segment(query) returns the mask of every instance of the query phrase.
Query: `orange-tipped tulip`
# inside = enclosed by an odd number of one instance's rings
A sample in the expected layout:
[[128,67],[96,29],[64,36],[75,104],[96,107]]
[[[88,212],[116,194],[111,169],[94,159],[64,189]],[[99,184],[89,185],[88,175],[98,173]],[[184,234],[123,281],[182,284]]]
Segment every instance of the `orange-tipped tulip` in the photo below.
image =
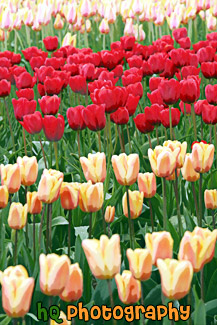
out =
[[195,272],[199,272],[203,267],[207,263],[211,261],[214,255],[217,235],[217,230],[211,231],[208,229],[204,229],[199,227],[195,227],[194,232],[186,231],[181,241],[178,256],[178,260],[186,260],[190,261],[192,265]]
[[[143,203],[143,193],[141,193],[138,191],[132,191],[128,190],[129,194],[130,211],[130,215],[131,219],[135,219],[138,218],[142,211]],[[127,193],[125,193],[122,200],[123,211],[125,216],[128,217],[128,213],[127,198]]]
[[86,239],[82,241],[82,247],[86,256],[91,271],[96,278],[103,279],[109,279],[113,278],[116,274],[120,272],[121,261],[120,244],[120,239],[119,235],[115,234],[110,239],[105,235],[101,235],[100,240],[94,239]]
[[63,291],[61,292],[60,297],[63,300],[69,302],[78,300],[81,298],[83,291],[83,275],[78,263],[77,263],[70,265],[69,276],[68,280]]
[[69,257],[65,255],[59,256],[55,254],[51,254],[45,255],[46,254],[41,254],[39,259],[40,267],[40,286],[41,290],[44,294],[53,296],[60,295],[61,293],[64,289],[67,283],[69,277],[70,267],[70,262]]
[[106,209],[104,217],[106,222],[109,223],[113,222],[114,221],[115,213],[115,207],[113,206],[107,206]]
[[79,190],[79,206],[83,212],[95,212],[101,209],[101,208],[103,204],[104,197],[103,190],[103,183],[97,183],[93,185],[92,185],[91,181],[86,182],[88,183],[84,183],[80,185]]
[[17,159],[17,164],[19,165],[21,173],[21,184],[25,186],[29,186],[34,184],[36,181],[38,173],[38,165],[37,160],[35,156],[31,157],[24,156],[23,158],[19,157]]
[[42,203],[39,199],[38,196],[38,192],[34,191],[36,192],[27,192],[27,200],[28,212],[31,214],[40,214],[42,209]]
[[116,155],[112,156],[112,164],[115,175],[117,180],[119,184],[128,186],[131,185],[136,182],[136,180],[138,176],[140,166],[138,154],[131,154],[127,156],[124,152],[118,156]]
[[21,174],[19,165],[17,163],[12,165],[10,164],[4,166],[2,163],[1,168],[1,181],[2,185],[6,185],[9,193],[14,193],[18,191],[21,185]]
[[213,163],[214,155],[214,145],[212,144],[206,144],[202,142],[198,143],[196,143],[193,145],[192,152],[192,164],[195,171],[199,173],[203,173],[208,172],[211,168]]
[[167,142],[166,140],[163,144],[164,147],[168,147],[169,148],[173,151],[177,148],[180,148],[180,150],[179,154],[177,158],[177,164],[176,166],[177,168],[181,168],[183,166],[185,158],[187,147],[187,143],[186,141],[182,143],[176,140],[173,141],[169,140]]
[[217,190],[215,189],[213,190],[205,190],[204,195],[204,199],[206,208],[208,209],[215,210],[217,207]]
[[[62,311],[61,310],[60,315],[59,320],[60,318],[63,322],[62,321],[61,325],[71,325],[71,321],[68,321],[66,316],[64,312]],[[59,324],[55,322],[55,320],[50,319],[50,325],[56,325]]]
[[99,153],[99,152],[95,154],[88,154],[88,158],[84,157],[81,157],[80,160],[84,175],[87,181],[89,181],[89,180],[93,183],[101,182],[105,182],[104,181],[106,177],[106,158],[104,153]]
[[129,248],[126,253],[128,258],[130,271],[131,271],[133,275],[137,280],[144,281],[149,279],[151,275],[152,269],[152,257],[150,251],[147,249],[137,249],[133,250]]
[[0,209],[2,209],[6,207],[8,203],[8,201],[9,195],[8,190],[6,185],[2,185],[1,187],[0,185]]
[[27,271],[22,265],[18,265],[14,267],[10,267],[3,272],[1,280],[2,288],[2,305],[4,310],[9,317],[16,318],[23,317],[29,312],[34,286],[34,279],[29,277]]
[[187,261],[178,261],[174,259],[158,259],[157,264],[161,277],[161,281],[162,291],[165,296],[170,299],[178,300],[182,298],[187,295],[190,289],[193,275],[193,269],[191,263]]
[[45,169],[44,169],[38,188],[38,196],[41,201],[47,203],[52,203],[58,199],[62,182],[63,182],[63,173],[56,170],[50,169],[49,170]]
[[143,193],[145,198],[149,198],[153,197],[156,193],[156,178],[154,173],[151,173],[147,172],[145,173],[139,173],[138,178],[138,183],[139,191]]
[[193,167],[192,160],[192,154],[188,153],[187,153],[185,157],[185,159],[183,167],[182,166],[181,170],[183,177],[186,181],[193,182],[197,181],[200,177],[200,174],[195,171]]
[[78,205],[79,199],[79,183],[71,183],[63,182],[61,186],[60,193],[60,198],[62,207],[66,210],[71,210],[75,209]]
[[115,279],[118,290],[119,299],[125,304],[133,304],[137,302],[141,297],[141,283],[140,281],[135,279],[130,271],[126,270],[124,270],[122,274],[123,275],[117,274],[115,277]]
[[147,233],[145,236],[145,240],[147,248],[148,248],[151,253],[152,257],[152,263],[157,266],[157,262],[158,258],[164,259],[168,258],[172,258],[173,252],[173,240],[170,233],[165,231],[161,231],[159,232]]
[[156,176],[161,177],[167,177],[171,175],[175,170],[177,163],[178,156],[180,152],[180,148],[178,146],[173,152],[170,148],[166,147],[158,146],[153,150],[149,148],[148,151],[148,155],[152,170],[155,174]]
[[9,212],[8,219],[8,223],[11,229],[22,229],[26,225],[27,219],[28,208],[26,203],[24,206],[20,203],[17,203],[13,202],[10,207]]

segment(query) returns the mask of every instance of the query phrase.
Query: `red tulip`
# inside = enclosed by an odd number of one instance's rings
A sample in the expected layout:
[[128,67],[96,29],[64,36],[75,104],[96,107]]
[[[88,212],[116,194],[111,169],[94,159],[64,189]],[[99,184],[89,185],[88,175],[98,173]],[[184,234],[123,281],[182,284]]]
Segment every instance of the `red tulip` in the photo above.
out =
[[51,52],[56,50],[58,47],[58,38],[57,36],[51,37],[53,36],[49,36],[45,38],[44,37],[43,42],[45,47],[47,51],[51,51]]
[[187,37],[187,30],[184,26],[183,28],[181,28],[173,30],[172,35],[176,41],[177,42],[180,38],[184,38]]
[[25,98],[30,101],[34,99],[34,90],[31,88],[24,88],[26,89],[21,89],[17,91],[16,92],[17,97],[20,98]]
[[209,105],[204,105],[203,107],[202,114],[202,118],[204,122],[204,123],[209,124],[213,124],[214,126],[217,122],[217,106],[212,105],[208,104]]
[[206,86],[205,90],[205,94],[206,98],[210,105],[211,104],[217,105],[217,84],[215,85],[210,85],[210,84]]
[[84,121],[82,112],[84,108],[84,106],[80,105],[79,106],[73,107],[68,108],[67,111],[66,116],[67,114],[67,118],[70,128],[76,131],[79,130],[83,130],[86,126],[85,122]]
[[102,62],[104,67],[110,70],[114,69],[118,64],[120,64],[124,57],[124,52],[122,51],[101,51],[101,56]]
[[41,132],[43,126],[42,125],[42,117],[40,112],[37,111],[32,114],[23,116],[23,121],[19,121],[19,122],[29,134],[36,134]]
[[104,70],[99,74],[98,79],[98,80],[109,81],[111,81],[113,86],[115,86],[116,82],[117,84],[118,78],[114,78],[114,73],[112,71],[110,72],[106,70]]
[[181,68],[181,74],[183,78],[184,79],[185,79],[189,76],[196,75],[194,76],[198,76],[200,72],[200,68],[196,68],[195,66],[185,66]]
[[173,49],[169,54],[170,56],[172,61],[176,67],[181,67],[187,65],[188,65],[189,55],[187,51],[181,48],[177,49]]
[[[180,101],[179,106],[181,110],[181,111],[184,115],[186,110],[186,114],[189,115],[191,114],[191,104],[185,103],[182,101]],[[185,108],[184,110],[184,106],[185,104]]]
[[149,81],[149,87],[151,92],[157,89],[158,89],[158,87],[162,80],[164,80],[164,78],[160,77],[151,77]]
[[201,65],[201,71],[205,78],[216,78],[217,76],[217,62],[202,62]]
[[134,120],[135,124],[137,129],[142,133],[148,133],[154,130],[154,125],[151,124],[147,122],[146,117],[147,116],[143,113],[139,114],[134,118]]
[[169,79],[171,80],[162,80],[158,88],[160,91],[163,101],[168,105],[174,104],[178,101],[180,94],[180,85],[178,81],[174,79]]
[[114,74],[114,78],[118,77],[119,78],[122,76],[123,72],[123,67],[120,63],[120,65],[117,65],[112,71]]
[[165,61],[167,57],[166,58],[165,53],[157,53],[153,55],[148,59],[148,63],[150,64],[151,69],[153,72],[154,73],[158,73],[156,74],[163,72],[165,67]]
[[4,67],[8,68],[11,67],[11,62],[8,58],[4,57],[0,57],[0,67]]
[[46,58],[45,62],[45,66],[51,66],[56,70],[62,69],[61,68],[65,63],[65,58],[59,58],[53,57],[51,58]]
[[36,56],[38,57],[32,57],[29,62],[31,67],[34,72],[36,68],[39,68],[44,65],[45,60],[46,59],[40,56]]
[[11,60],[11,62],[14,66],[14,64],[19,64],[21,61],[21,54],[17,54],[13,53]]
[[214,61],[215,53],[215,49],[212,47],[210,46],[206,46],[208,47],[201,48],[197,53],[198,58],[200,63],[210,61]]
[[38,83],[37,87],[39,95],[42,97],[46,95],[45,93],[45,89],[43,84],[39,83]]
[[110,117],[111,121],[118,125],[123,125],[128,123],[129,119],[129,113],[127,109],[128,108],[123,107],[119,107],[121,108],[118,108],[118,110],[111,114]]
[[194,103],[200,96],[200,82],[199,77],[195,76],[188,76],[187,79],[181,81],[180,84],[180,98],[183,102],[188,103]]
[[195,54],[189,53],[188,56],[188,60],[187,65],[198,67],[199,61],[198,56]]
[[59,113],[57,118],[52,115],[45,115],[45,117],[43,119],[43,128],[46,138],[50,141],[59,141],[62,137],[63,136],[65,123],[64,119],[65,118],[61,115]]
[[18,89],[29,88],[33,88],[35,84],[36,81],[34,77],[33,77],[27,72],[23,72],[23,73],[16,77],[15,75],[15,78],[16,86]]
[[131,56],[131,57],[127,59],[127,62],[130,68],[136,67],[139,68],[141,67],[143,63],[142,56],[142,55],[135,55]]
[[143,81],[142,80],[142,76],[138,74],[138,75],[133,74],[129,74],[127,75],[123,75],[122,78],[122,83],[124,87],[129,86],[127,85],[133,84],[139,82]]
[[82,93],[80,94],[85,95],[87,91],[87,85],[86,78],[82,76],[78,75],[72,77],[70,77],[69,81],[69,85],[73,92],[78,93]]
[[0,81],[0,97],[5,97],[9,95],[11,90],[11,83],[8,81],[4,79],[3,79],[1,80]]
[[105,127],[106,123],[105,110],[105,106],[103,105],[99,105],[91,104],[93,105],[88,105],[86,108],[85,106],[81,112],[83,119],[83,120],[85,124],[90,130],[95,131],[101,130]]
[[61,78],[57,77],[58,78],[52,78],[46,77],[44,82],[44,86],[45,92],[47,95],[52,95],[56,94],[57,95],[61,92],[64,82]]
[[113,87],[114,86],[111,80],[105,80],[107,81],[101,80],[95,80],[95,81],[88,83],[88,91],[91,93],[93,93],[95,89],[100,89],[104,87],[107,88]]
[[186,38],[181,38],[177,41],[181,48],[186,49],[190,49],[191,45],[191,41],[189,37],[184,37]]
[[39,68],[40,69],[36,68],[35,69],[35,74],[38,80],[38,82],[43,83],[44,83],[46,77],[53,77],[53,73],[55,72],[54,68],[50,66],[49,67],[43,66]]
[[155,104],[166,106],[167,106],[164,102],[159,89],[154,90],[153,92],[149,93],[147,93],[147,97],[148,97],[152,105]]
[[126,107],[129,113],[129,117],[130,116],[134,115],[135,112],[139,102],[140,98],[139,96],[135,96],[131,94],[129,94],[127,99],[125,107]]
[[141,82],[136,82],[138,83],[128,85],[126,88],[128,93],[133,95],[135,96],[139,96],[141,99],[143,95],[143,88]]
[[121,44],[123,49],[126,50],[132,50],[135,43],[135,37],[131,36],[124,36],[120,38]]
[[162,105],[154,104],[150,106],[152,107],[145,107],[144,113],[145,111],[146,120],[147,122],[153,125],[157,125],[161,123],[160,114],[160,113],[164,108],[164,106]]
[[164,70],[160,75],[160,77],[168,78],[172,78],[174,75],[177,69],[173,62],[169,59],[166,59],[165,64]]
[[194,44],[193,43],[193,48],[196,53],[197,51],[198,53],[199,49],[209,46],[209,41],[205,40],[207,41],[200,41]]
[[33,57],[37,56],[41,56],[45,58],[49,55],[48,54],[47,52],[43,52],[42,50],[37,48],[38,47],[33,46],[28,48],[27,47],[24,51],[23,49],[22,52],[24,56],[26,61],[28,61]]
[[[169,114],[169,109],[165,109],[160,112],[161,123],[162,123],[164,127],[168,128],[170,127]],[[172,127],[174,127],[178,125],[180,120],[180,116],[181,114],[178,108],[173,108],[172,106],[171,110],[172,122]]]
[[94,64],[90,63],[85,63],[87,64],[81,65],[79,67],[79,71],[81,76],[85,77],[86,80],[94,80],[95,78],[95,68]]
[[21,121],[25,115],[32,114],[36,111],[37,102],[35,100],[29,101],[25,98],[19,98],[18,100],[13,98],[12,101],[12,102],[14,109],[15,118],[19,121]]
[[146,61],[143,61],[142,67],[143,71],[143,77],[147,76],[151,76],[153,73],[153,71],[152,71],[150,63]]
[[0,67],[0,80],[5,79],[8,81],[11,81],[11,73],[8,68],[4,67]]
[[208,41],[217,41],[217,32],[214,32],[207,34],[206,37]]
[[198,101],[194,103],[194,108],[196,116],[197,115],[202,115],[202,113],[204,105],[208,105],[208,101],[206,100],[198,100]]
[[70,72],[70,75],[73,76],[78,74],[79,73],[79,69],[77,64],[71,63],[73,64],[66,64],[60,68],[62,69],[60,70]]
[[60,98],[56,95],[52,95],[54,96],[44,96],[40,99],[38,99],[39,104],[43,114],[46,115],[53,115],[57,114],[61,102],[61,98]]

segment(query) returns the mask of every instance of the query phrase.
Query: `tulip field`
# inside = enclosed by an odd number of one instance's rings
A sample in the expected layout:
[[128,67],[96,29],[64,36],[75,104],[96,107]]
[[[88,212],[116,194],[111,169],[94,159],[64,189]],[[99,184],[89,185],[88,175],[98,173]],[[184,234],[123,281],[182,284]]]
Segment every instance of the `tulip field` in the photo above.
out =
[[14,0],[0,1],[0,245],[0,325],[68,324],[77,325],[89,324],[182,325],[212,325],[217,324],[217,131],[217,0]]

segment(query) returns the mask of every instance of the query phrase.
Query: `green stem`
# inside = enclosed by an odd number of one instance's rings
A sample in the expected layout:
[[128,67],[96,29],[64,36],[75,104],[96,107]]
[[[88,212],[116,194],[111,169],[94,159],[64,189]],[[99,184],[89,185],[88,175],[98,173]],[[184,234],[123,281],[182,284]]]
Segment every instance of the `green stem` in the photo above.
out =
[[124,149],[122,141],[122,139],[120,131],[119,125],[117,125],[117,129],[120,143],[122,153],[126,152],[124,150]]
[[17,265],[17,252],[18,238],[18,231],[16,228],[15,233],[15,237],[14,252],[14,265]]
[[152,232],[154,232],[154,223],[153,212],[152,208],[151,199],[149,198],[148,200],[150,211],[151,224],[152,228]]
[[45,213],[46,205],[44,205],[41,217],[41,219],[39,231],[39,251],[40,253],[41,244],[42,230],[44,218]]
[[132,153],[132,149],[130,136],[128,124],[126,124],[127,134],[129,146],[129,150],[130,154]]
[[194,104],[191,104],[191,113],[193,122],[194,132],[195,141],[197,141],[197,135],[196,120],[194,108]]
[[[114,307],[114,302],[112,292],[112,288],[111,284],[112,280],[110,279],[107,280],[109,294],[110,298],[110,302],[112,310]],[[117,324],[116,323],[116,321],[113,317],[113,325]]]
[[213,229],[215,229],[215,211],[213,210],[211,210],[212,215]]
[[6,101],[4,97],[4,101],[7,117],[8,119],[9,127],[11,135],[12,142],[13,146],[14,154],[16,150],[14,137],[13,132],[13,131],[10,118],[8,106]]
[[40,136],[38,134],[38,138],[40,143],[43,156],[45,167],[47,170],[47,164],[44,150]]
[[49,216],[49,244],[50,252],[52,252],[52,204],[51,202],[48,206]]
[[92,233],[92,213],[91,211],[89,218],[89,239],[91,239]]
[[[27,221],[25,227],[25,233],[26,245],[28,248],[29,244],[28,231],[28,212],[27,215]],[[28,188],[29,187],[25,186],[25,201],[27,204],[27,196]]]
[[71,237],[72,221],[72,210],[69,210],[68,215],[68,256],[70,259],[71,242]]
[[202,227],[202,174],[200,174],[199,185],[199,211],[200,215],[199,222],[199,227]]
[[192,184],[192,189],[194,200],[196,212],[198,224],[199,226],[199,214],[198,203],[196,195],[195,186],[193,181]]
[[98,138],[99,152],[101,152],[101,140],[100,131],[97,132]]
[[27,156],[27,152],[26,143],[26,139],[25,130],[23,127],[23,136],[24,146],[25,156]]
[[127,203],[128,215],[129,230],[130,234],[130,248],[134,249],[134,245],[133,230],[133,226],[131,218],[130,207],[129,191],[129,186],[126,186]]
[[179,232],[180,238],[182,235],[183,231],[182,227],[182,223],[180,209],[179,199],[178,188],[178,183],[177,168],[175,171],[175,182],[174,186],[176,199],[177,211],[178,220]]
[[151,140],[150,133],[147,133],[149,144],[149,146],[152,150],[152,145]]
[[173,140],[172,129],[172,117],[171,106],[169,106],[169,115],[170,129],[170,140]]
[[164,176],[163,178],[163,229],[166,230],[167,230],[167,205],[166,190],[166,180]]
[[159,145],[159,140],[158,129],[158,125],[156,125],[156,135],[157,141],[157,145]]
[[36,245],[35,234],[36,236],[35,229],[35,220],[36,216],[37,215],[33,214],[33,252],[34,262],[36,259]]
[[57,142],[53,142],[54,148],[55,157],[56,163],[56,169],[59,170],[58,155],[58,146]]
[[200,272],[200,276],[201,288],[201,300],[204,301],[204,268],[202,268]]

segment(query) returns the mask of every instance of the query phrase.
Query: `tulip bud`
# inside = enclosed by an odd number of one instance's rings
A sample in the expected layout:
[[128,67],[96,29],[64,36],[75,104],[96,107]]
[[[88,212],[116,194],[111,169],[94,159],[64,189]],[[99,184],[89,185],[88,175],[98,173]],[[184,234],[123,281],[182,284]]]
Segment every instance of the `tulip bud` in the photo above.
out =
[[106,177],[106,158],[104,153],[99,153],[99,152],[95,154],[88,154],[88,158],[84,157],[81,157],[80,160],[84,175],[87,181],[89,181],[89,180],[93,183],[101,182],[105,182],[104,181]]
[[167,147],[171,149],[171,151],[173,151],[177,148],[180,148],[180,151],[177,158],[177,166],[175,167],[179,168],[183,167],[185,156],[186,155],[187,143],[186,141],[182,143],[176,140],[175,141],[167,140],[169,141],[165,141],[163,144],[164,147]]
[[173,151],[169,148],[161,146],[156,146],[154,150],[153,152],[153,150],[149,148],[148,151],[148,155],[151,166],[152,169],[156,176],[161,177],[167,177],[171,175],[175,170],[177,163],[178,156],[180,152],[180,148],[178,147]]
[[153,232],[152,234],[148,233],[145,235],[145,239],[146,245],[150,252],[151,252],[152,258],[152,263],[157,266],[157,262],[158,258],[164,259],[168,258],[172,258],[173,252],[173,240],[170,233],[165,231],[161,231],[159,232]]
[[149,198],[153,197],[156,193],[156,178],[154,173],[151,173],[147,172],[145,173],[139,173],[138,178],[138,183],[139,191],[142,192],[145,198]]
[[204,193],[204,197],[205,205],[207,209],[215,210],[217,207],[217,191],[216,189],[212,190],[208,190],[206,189]]
[[182,298],[189,292],[193,275],[193,269],[191,263],[187,261],[178,261],[174,259],[168,259],[162,260],[164,259],[158,259],[157,264],[160,273],[161,279],[162,292],[167,298],[171,299],[178,300]]
[[65,301],[69,302],[78,300],[81,298],[83,291],[83,275],[78,263],[77,263],[70,265],[69,273],[69,277],[67,282],[63,291],[61,292],[60,297],[63,301]]
[[27,219],[28,208],[26,203],[24,206],[20,203],[17,203],[13,202],[10,207],[9,212],[8,219],[8,223],[11,229],[22,229],[26,225]]
[[212,144],[208,144],[201,142],[199,143],[194,143],[193,147],[192,148],[192,165],[196,172],[203,173],[208,172],[212,166],[214,157],[214,145]]
[[96,278],[103,279],[112,279],[116,274],[120,272],[121,261],[120,244],[120,236],[116,234],[109,238],[105,235],[101,235],[100,240],[94,239],[86,239],[82,241],[82,247],[86,256],[91,271]]
[[8,190],[6,185],[2,185],[1,187],[0,185],[0,209],[2,209],[6,207],[8,203],[8,201],[9,195]]
[[204,229],[199,227],[195,227],[194,232],[186,231],[181,241],[178,256],[178,260],[186,260],[190,261],[192,265],[195,272],[199,272],[203,267],[207,263],[211,261],[214,255],[217,235],[217,230],[212,231],[212,232],[208,229]]
[[139,172],[139,158],[138,154],[131,154],[127,156],[125,153],[123,153],[118,156],[113,154],[112,158],[112,164],[115,175],[117,180],[119,184],[128,186],[131,185],[136,182],[137,177]]
[[81,184],[74,182],[76,183],[71,183],[63,182],[60,189],[60,198],[63,209],[67,210],[71,210],[75,209],[78,205],[79,199],[79,185]]
[[14,193],[18,191],[21,185],[21,175],[20,168],[18,164],[12,164],[14,165],[9,164],[5,166],[2,163],[1,168],[1,179],[2,185],[6,185],[8,189],[9,193]]
[[17,164],[19,165],[21,174],[21,184],[27,186],[33,185],[35,182],[37,178],[38,172],[38,165],[37,160],[35,156],[31,157],[24,156],[23,158],[19,157],[17,159]]
[[106,209],[104,217],[106,222],[109,223],[113,222],[114,221],[115,213],[115,207],[113,206],[107,206]]
[[39,199],[38,196],[38,192],[34,191],[36,192],[27,192],[27,200],[28,212],[31,214],[40,214],[42,209],[42,203]]
[[61,294],[61,293],[64,289],[67,283],[69,276],[70,266],[70,262],[69,257],[65,255],[59,256],[55,254],[51,254],[45,255],[46,254],[41,254],[39,258],[40,268],[40,287],[42,292],[47,295],[55,296]]
[[116,273],[115,279],[118,290],[119,299],[125,304],[133,304],[137,302],[141,297],[141,282],[135,279],[130,271],[124,270],[122,274],[123,275],[117,274]]
[[52,203],[58,199],[62,182],[63,182],[63,173],[56,170],[50,169],[49,170],[45,169],[44,169],[38,188],[38,198],[43,202],[48,203]]
[[2,286],[2,305],[4,310],[10,318],[15,318],[23,317],[29,312],[34,286],[34,279],[28,277],[28,273],[24,267],[20,265],[15,266],[11,266],[6,269],[2,274],[1,282]]
[[135,249],[134,251],[131,249],[127,249],[127,256],[129,263],[129,267],[132,274],[137,280],[144,281],[149,279],[151,275],[152,269],[152,257],[150,251],[147,249]]
[[185,157],[185,159],[183,167],[182,166],[181,170],[183,177],[186,181],[193,182],[197,181],[200,177],[200,174],[195,171],[192,164],[192,154],[188,153],[187,153]]
[[103,183],[97,183],[93,185],[91,181],[86,182],[88,183],[84,183],[80,185],[79,190],[79,206],[82,211],[87,212],[95,212],[101,209],[103,202],[104,197],[103,190]]
[[[142,211],[143,201],[143,193],[141,193],[138,191],[134,191],[128,190],[129,195],[130,211],[130,215],[131,219],[135,219],[138,218]],[[125,191],[125,193],[122,200],[123,211],[125,216],[128,217],[128,211],[127,198],[127,194]]]

